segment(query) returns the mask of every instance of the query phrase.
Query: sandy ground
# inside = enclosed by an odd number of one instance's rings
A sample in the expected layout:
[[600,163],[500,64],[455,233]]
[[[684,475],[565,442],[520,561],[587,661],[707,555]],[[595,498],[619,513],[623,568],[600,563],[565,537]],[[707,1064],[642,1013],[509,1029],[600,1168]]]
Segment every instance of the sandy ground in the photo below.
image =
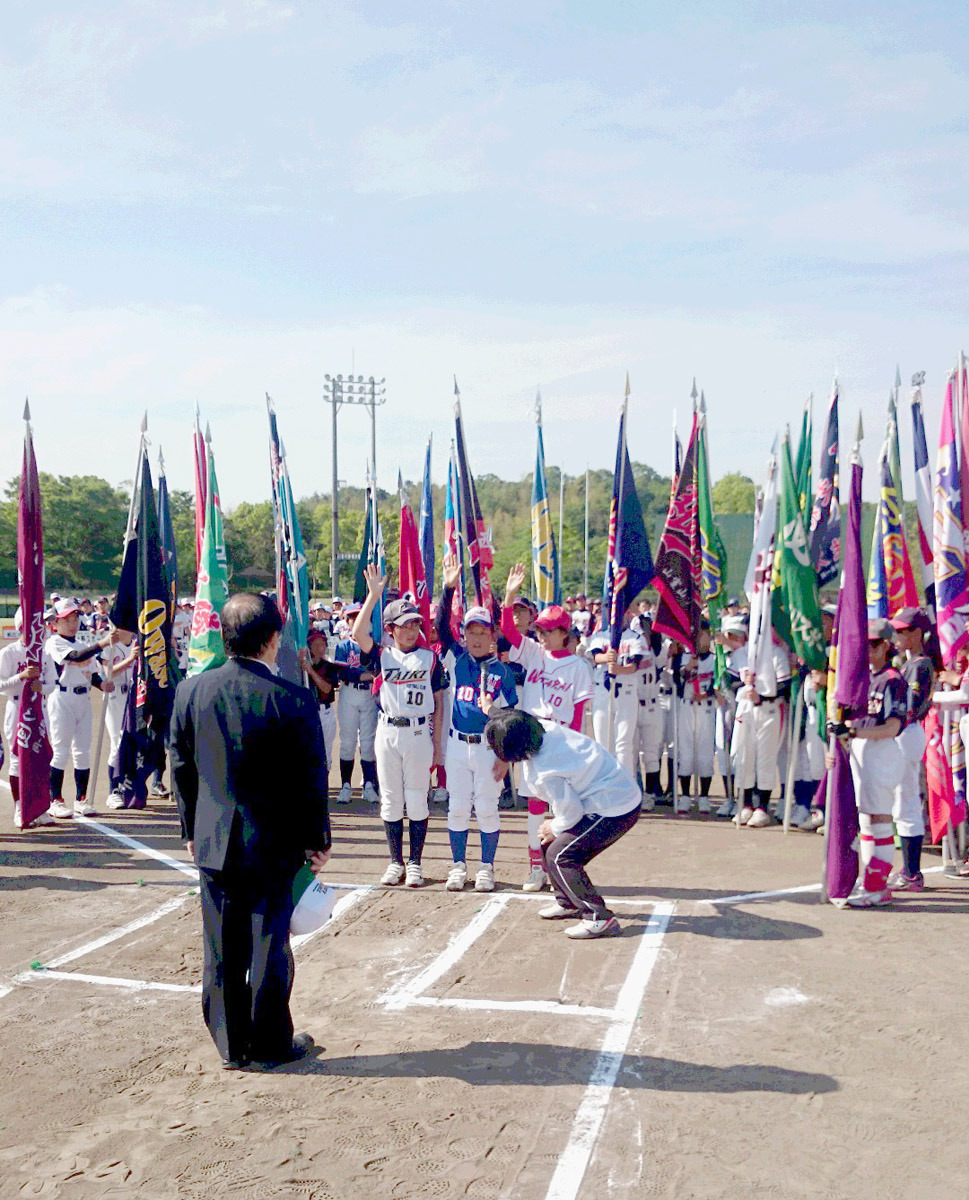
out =
[[[0,788],[0,1062],[0,1197],[313,1197],[328,1200],[410,1197],[549,1198],[597,1197],[962,1198],[969,1161],[962,1136],[961,1019],[967,886],[932,871],[926,892],[875,912],[838,912],[808,891],[736,902],[736,894],[807,886],[819,878],[821,838],[779,830],[740,831],[714,818],[649,817],[593,865],[592,874],[621,905],[622,938],[576,945],[518,892],[525,861],[524,814],[506,813],[497,866],[498,899],[442,891],[448,857],[443,817],[434,814],[425,862],[427,889],[347,891],[349,907],[327,929],[298,947],[294,1016],[322,1047],[308,1061],[267,1074],[224,1073],[200,1019],[200,919],[190,877],[84,823],[18,834]],[[371,885],[386,862],[381,829],[374,810],[359,801],[335,811],[333,882]],[[173,806],[161,801],[142,813],[103,813],[98,821],[184,863]],[[409,1005],[387,1008],[454,940],[466,944]],[[30,969],[81,950],[52,976]],[[118,986],[117,980],[161,984],[166,990]]]

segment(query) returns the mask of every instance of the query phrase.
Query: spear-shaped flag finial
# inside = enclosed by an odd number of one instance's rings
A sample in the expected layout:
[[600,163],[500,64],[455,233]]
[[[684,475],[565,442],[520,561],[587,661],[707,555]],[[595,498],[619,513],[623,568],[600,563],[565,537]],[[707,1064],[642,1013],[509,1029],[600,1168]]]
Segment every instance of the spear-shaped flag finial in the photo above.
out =
[[456,374],[454,377],[454,395],[459,398],[460,394],[458,384],[456,378]]
[[625,395],[627,401],[631,391],[630,384],[630,379],[628,370],[627,369],[625,384]]
[[[698,410],[701,414],[706,415],[707,409],[705,399],[705,393],[701,390],[699,397],[699,403]],[[696,408],[696,400],[693,401]]]
[[146,433],[148,424],[147,412],[146,410],[141,421],[140,431],[143,437]]
[[863,420],[861,411],[859,411],[858,421],[856,435],[856,440],[859,444],[863,441],[864,435]]
[[693,402],[695,409],[698,393],[697,386],[695,377],[693,377],[692,387],[690,395]]
[[534,407],[534,411],[536,422],[540,427],[542,423],[542,400],[539,386],[536,390],[536,397]]
[[901,383],[900,369],[898,363],[896,367],[895,386],[896,391],[901,387]]
[[207,421],[205,432],[205,436],[204,439],[207,444],[211,444],[212,438],[210,425]]
[[159,477],[165,476],[165,464],[162,447],[159,445],[158,459],[159,465]]
[[29,403],[29,398],[25,398],[25,403],[23,415],[23,419],[28,422],[30,421],[31,417]]

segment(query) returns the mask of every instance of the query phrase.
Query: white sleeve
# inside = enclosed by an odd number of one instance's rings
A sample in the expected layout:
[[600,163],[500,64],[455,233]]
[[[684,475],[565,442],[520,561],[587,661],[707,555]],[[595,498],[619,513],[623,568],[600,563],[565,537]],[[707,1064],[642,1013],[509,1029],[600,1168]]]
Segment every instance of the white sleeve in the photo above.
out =
[[539,644],[527,636],[523,636],[518,646],[510,645],[509,656],[511,661],[519,662],[527,668],[538,665],[544,657],[544,653]]

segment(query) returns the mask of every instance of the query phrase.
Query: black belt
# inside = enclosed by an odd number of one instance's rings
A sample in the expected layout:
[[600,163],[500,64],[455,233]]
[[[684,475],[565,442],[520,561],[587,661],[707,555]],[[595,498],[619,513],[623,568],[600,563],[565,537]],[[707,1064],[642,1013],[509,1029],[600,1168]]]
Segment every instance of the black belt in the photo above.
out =
[[482,734],[467,734],[452,728],[449,735],[469,744],[481,744],[484,739]]
[[384,714],[380,714],[385,722],[395,727],[401,727],[420,726],[426,723],[427,717],[423,716],[414,718],[398,717],[391,717]]
[[371,690],[371,681],[358,682],[350,681],[346,681],[346,686],[348,686],[360,690]]
[[86,686],[70,688],[60,684],[57,684],[58,688],[61,692],[79,695],[87,694],[90,688]]
[[126,684],[121,684],[123,685],[119,685],[118,689],[122,695],[127,694],[129,690],[130,685]]

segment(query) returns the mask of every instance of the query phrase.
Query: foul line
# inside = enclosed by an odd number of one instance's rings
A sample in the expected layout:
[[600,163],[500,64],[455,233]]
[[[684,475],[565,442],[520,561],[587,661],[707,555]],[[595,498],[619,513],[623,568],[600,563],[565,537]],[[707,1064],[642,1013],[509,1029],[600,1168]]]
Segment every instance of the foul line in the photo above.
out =
[[199,875],[198,869],[193,865],[178,860],[141,842],[134,838],[98,821],[91,818],[75,814],[73,820],[88,826],[127,847],[137,851],[193,878],[198,881]]
[[649,979],[656,963],[661,945],[675,906],[668,902],[657,904],[644,931],[630,970],[620,991],[616,1006],[616,1016],[606,1033],[583,1097],[575,1116],[567,1145],[557,1165],[544,1200],[574,1200],[578,1195],[602,1125]]
[[468,925],[453,936],[447,947],[416,975],[393,988],[378,999],[388,1010],[399,1011],[409,1006],[424,991],[435,983],[460,960],[470,947],[488,928],[507,904],[508,894],[503,893],[492,897],[475,915]]
[[461,998],[439,998],[418,996],[408,1002],[408,1006],[441,1007],[476,1011],[507,1011],[545,1013],[551,1015],[586,1016],[615,1020],[617,1015],[616,1010],[589,1006],[564,1004],[553,1001],[527,1000],[516,1001]]
[[57,968],[76,960],[153,923],[179,908],[191,897],[198,894],[192,890],[171,899],[154,911],[73,950],[42,964],[44,968],[50,969]]
[[192,985],[137,980],[54,970],[46,968],[25,972],[13,977],[16,983],[29,983],[39,978],[64,980],[122,988],[131,991],[201,992],[202,984]]

